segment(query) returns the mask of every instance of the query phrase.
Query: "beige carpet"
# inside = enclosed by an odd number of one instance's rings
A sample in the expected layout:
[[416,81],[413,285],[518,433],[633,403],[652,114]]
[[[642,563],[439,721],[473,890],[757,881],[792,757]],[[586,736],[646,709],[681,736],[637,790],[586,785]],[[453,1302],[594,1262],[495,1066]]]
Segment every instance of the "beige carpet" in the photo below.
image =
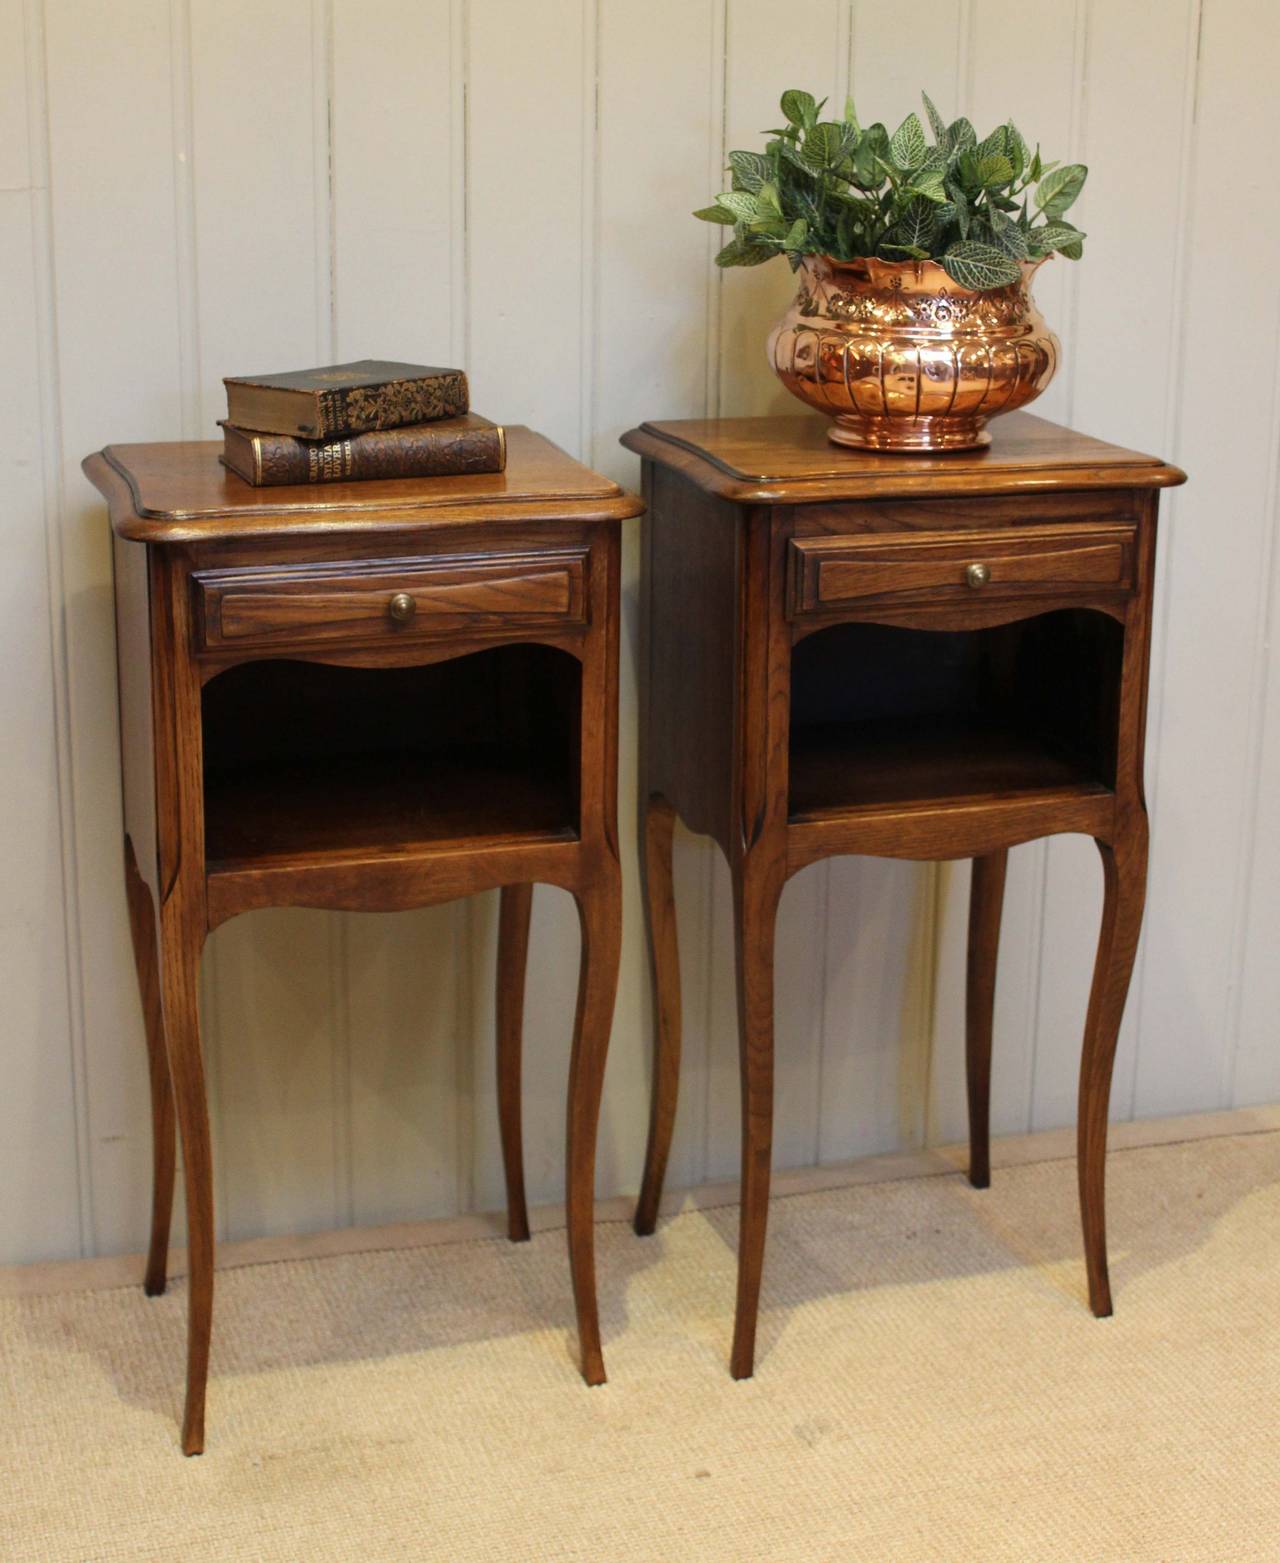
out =
[[1280,1558],[1280,1133],[1263,1132],[1114,1153],[1110,1203],[1117,1316],[1095,1322],[1085,1309],[1072,1164],[1062,1160],[1005,1168],[982,1195],[951,1174],[781,1197],[774,1208],[756,1379],[735,1385],[726,1372],[734,1268],[732,1209],[688,1210],[642,1242],[619,1222],[600,1227],[600,1270],[610,1385],[587,1391],[570,1362],[570,1312],[562,1234],[547,1231],[522,1248],[491,1239],[235,1268],[220,1276],[207,1454],[184,1461],[175,1445],[185,1288],[153,1302],[128,1288],[0,1297],[0,1557],[28,1563],[134,1560],[384,1560],[772,1563],[1076,1563],[1239,1563]]

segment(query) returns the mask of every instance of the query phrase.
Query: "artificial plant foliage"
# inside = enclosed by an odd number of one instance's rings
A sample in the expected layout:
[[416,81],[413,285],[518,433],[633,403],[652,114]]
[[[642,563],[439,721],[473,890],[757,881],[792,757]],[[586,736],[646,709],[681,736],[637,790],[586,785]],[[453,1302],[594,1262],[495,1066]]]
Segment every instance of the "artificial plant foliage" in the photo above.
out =
[[922,95],[932,138],[914,112],[891,135],[882,123],[861,127],[850,98],[842,120],[821,120],[823,105],[807,92],[791,89],[781,96],[785,126],[771,131],[764,152],[734,151],[729,156],[732,188],[693,215],[735,230],[716,258],[720,266],[751,266],[785,253],[794,271],[805,254],[824,254],[840,261],[863,257],[938,260],[958,285],[978,292],[1005,286],[1020,279],[1019,263],[1057,253],[1078,260],[1085,235],[1063,216],[1079,195],[1088,173],[1084,164],[1043,163],[1038,146],[1033,153],[1011,120],[980,140],[966,117],[947,125],[926,93]]

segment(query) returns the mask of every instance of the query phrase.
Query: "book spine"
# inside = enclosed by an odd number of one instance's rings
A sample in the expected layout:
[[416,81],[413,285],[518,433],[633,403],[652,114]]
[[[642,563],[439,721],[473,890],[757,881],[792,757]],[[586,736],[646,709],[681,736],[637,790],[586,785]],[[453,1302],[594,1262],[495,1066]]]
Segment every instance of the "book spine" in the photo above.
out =
[[339,440],[306,441],[289,436],[253,434],[253,481],[260,486],[501,472],[505,465],[505,437],[503,429],[496,427],[449,432],[426,429],[381,431]]
[[421,379],[394,381],[375,387],[343,387],[319,393],[317,397],[318,426],[324,438],[395,428],[459,416],[469,411],[469,390],[465,372],[453,371],[448,374]]

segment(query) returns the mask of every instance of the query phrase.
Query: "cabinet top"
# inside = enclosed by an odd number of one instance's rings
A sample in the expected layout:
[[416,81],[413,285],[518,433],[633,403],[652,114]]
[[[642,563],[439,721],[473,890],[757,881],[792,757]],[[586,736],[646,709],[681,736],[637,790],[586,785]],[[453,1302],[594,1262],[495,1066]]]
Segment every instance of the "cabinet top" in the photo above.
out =
[[159,544],[323,533],[369,533],[412,530],[417,527],[495,520],[619,521],[642,513],[642,503],[526,427],[507,428],[507,467],[502,473],[253,488],[220,464],[221,442],[174,442],[110,446],[83,461],[85,473],[108,500],[112,525],[121,537]]
[[1186,474],[1159,459],[1098,441],[1022,411],[991,421],[992,444],[987,449],[923,455],[858,451],[834,445],[827,439],[828,420],[817,414],[647,422],[623,436],[624,446],[680,473],[708,492],[737,503],[792,504],[826,500],[891,498],[912,495],[983,494],[1089,488],[1155,488],[1183,484]]

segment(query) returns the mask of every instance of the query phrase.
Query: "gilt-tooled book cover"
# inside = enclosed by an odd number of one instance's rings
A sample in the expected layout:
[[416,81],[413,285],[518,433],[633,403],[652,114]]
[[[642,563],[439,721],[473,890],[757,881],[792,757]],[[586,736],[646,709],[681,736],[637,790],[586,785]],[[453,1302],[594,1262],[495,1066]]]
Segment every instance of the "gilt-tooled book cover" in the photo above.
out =
[[506,457],[505,429],[471,412],[457,418],[436,420],[422,425],[354,435],[326,441],[307,441],[292,437],[241,429],[224,420],[224,465],[253,486],[414,477],[452,476],[503,471]]
[[459,369],[374,360],[361,361],[274,374],[225,378],[230,423],[261,432],[321,439],[428,422],[463,415],[470,409],[466,373]]

